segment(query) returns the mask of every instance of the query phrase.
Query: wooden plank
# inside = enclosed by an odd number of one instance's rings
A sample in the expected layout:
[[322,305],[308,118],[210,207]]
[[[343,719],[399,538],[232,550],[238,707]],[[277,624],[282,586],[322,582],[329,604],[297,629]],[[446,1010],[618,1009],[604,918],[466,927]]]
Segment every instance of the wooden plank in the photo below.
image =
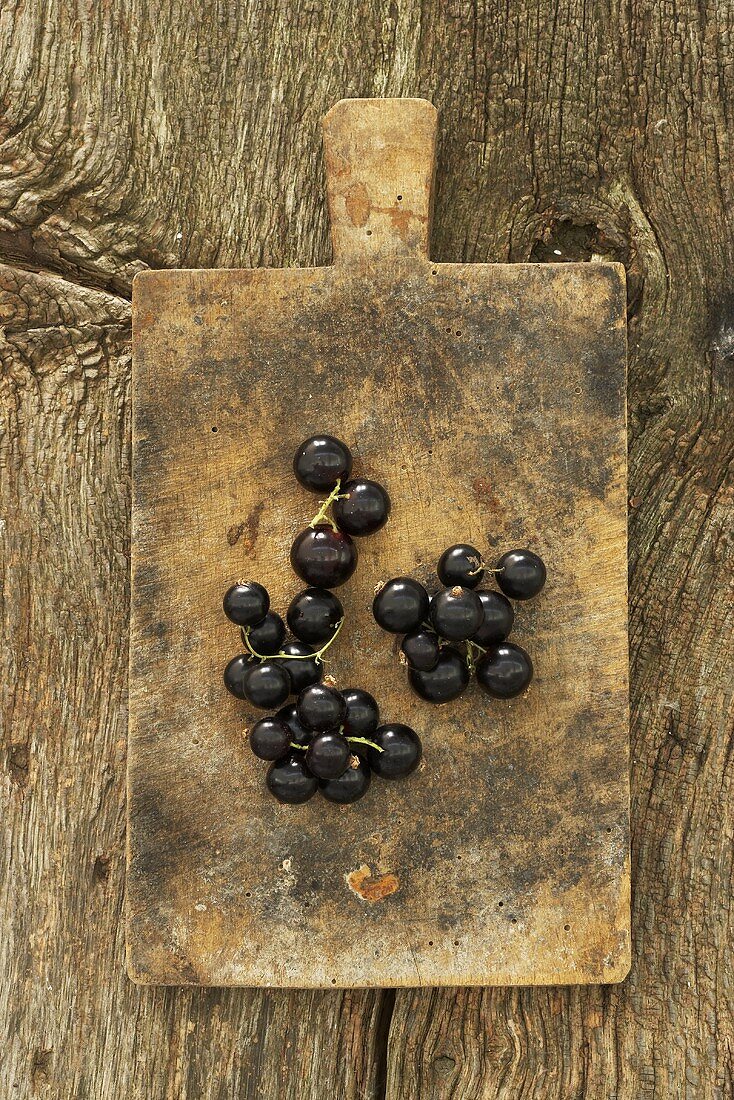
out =
[[[126,449],[97,445],[101,409],[117,433],[125,425],[126,364],[79,386],[77,351],[93,317],[107,317],[87,285],[129,296],[131,274],[147,265],[200,267],[329,262],[325,207],[313,166],[319,148],[318,119],[340,95],[427,95],[444,119],[432,254],[442,260],[476,262],[600,256],[625,262],[630,290],[631,587],[633,742],[634,965],[630,978],[616,989],[398,993],[390,1040],[389,1096],[534,1097],[688,1097],[717,1100],[732,1094],[731,925],[723,899],[732,874],[731,636],[725,527],[729,513],[731,317],[731,9],[683,2],[673,8],[645,4],[623,11],[598,3],[483,5],[232,5],[199,10],[177,1],[158,7],[7,2],[0,21],[4,115],[1,254],[14,268],[4,270],[3,329],[3,590],[30,594],[3,604],[3,650],[14,671],[3,683],[3,815],[13,908],[5,906],[0,1011],[12,1040],[2,1045],[3,1075],[18,1097],[181,1097],[382,1095],[386,1023],[360,995],[140,990],[123,978],[122,898],[124,767],[116,753],[126,672],[123,659],[111,661],[102,691],[90,691],[90,669],[122,649],[126,612],[126,511],[114,502],[129,472]],[[73,477],[75,514],[97,516],[98,546],[114,548],[104,597],[76,631],[58,631],[58,591],[99,590],[82,535],[50,523],[41,503],[50,482],[64,495]],[[54,639],[59,658],[42,665],[28,641]],[[49,699],[56,741],[39,738]],[[46,944],[41,969],[28,962],[28,945]],[[66,279],[38,279],[29,270],[61,273]],[[96,855],[104,861],[89,891]]]
[[[626,581],[625,297],[623,268],[606,265],[433,265],[427,255],[436,112],[422,100],[356,100],[340,103],[326,116],[327,178],[334,230],[334,266],[304,270],[157,272],[138,277],[133,298],[134,473],[129,786],[129,950],[132,976],[151,983],[325,986],[540,984],[622,980],[629,964],[628,775]],[[241,575],[262,580],[281,615],[302,584],[292,572],[287,549],[316,509],[292,476],[292,457],[301,439],[321,429],[349,440],[360,471],[388,485],[394,507],[386,530],[359,543],[360,567],[341,593],[347,621],[327,663],[338,682],[372,690],[388,720],[406,721],[424,740],[424,764],[409,784],[376,784],[359,805],[337,809],[318,798],[301,807],[278,807],[264,786],[265,767],[253,758],[241,735],[258,714],[225,693],[221,672],[243,643],[221,612],[221,593]],[[413,571],[435,591],[435,563],[443,548],[466,539],[490,556],[517,545],[538,549],[551,577],[540,598],[518,609],[514,637],[532,653],[537,676],[520,700],[491,701],[476,688],[440,709],[411,695],[393,643],[371,620],[371,596],[378,580]],[[370,903],[352,885],[361,867],[392,879],[398,888]]]

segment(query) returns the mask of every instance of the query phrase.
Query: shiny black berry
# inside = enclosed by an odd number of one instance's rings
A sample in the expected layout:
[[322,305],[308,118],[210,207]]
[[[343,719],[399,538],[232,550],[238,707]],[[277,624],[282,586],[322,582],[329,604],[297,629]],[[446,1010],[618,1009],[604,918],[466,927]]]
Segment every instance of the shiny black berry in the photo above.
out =
[[317,779],[310,772],[305,764],[303,751],[293,750],[291,753],[274,762],[268,770],[266,781],[268,788],[275,797],[281,802],[289,804],[299,804],[305,802],[315,794],[318,787]]
[[442,584],[449,588],[457,586],[473,589],[480,583],[484,573],[482,556],[476,548],[469,544],[455,544],[443,552],[437,566],[437,573]]
[[320,780],[318,784],[320,793],[331,802],[345,804],[355,802],[364,796],[369,788],[371,780],[371,769],[365,760],[352,756],[346,768],[339,777],[331,779]]
[[257,582],[244,582],[232,585],[225,594],[223,601],[224,612],[228,619],[237,625],[245,627],[254,625],[262,620],[269,610],[270,600],[267,590]]
[[343,721],[344,734],[349,736],[370,737],[379,724],[379,710],[377,702],[369,692],[358,688],[347,688],[342,694],[346,704],[346,715]]
[[364,478],[349,480],[340,487],[339,495],[332,508],[333,516],[339,528],[354,537],[363,537],[374,533],[384,526],[389,516],[390,508],[390,499],[384,487],[378,483]]
[[426,590],[420,583],[409,577],[399,577],[387,581],[380,589],[373,600],[373,615],[380,628],[393,633],[404,634],[416,629],[428,616],[429,600]]
[[298,718],[297,711],[297,706],[294,702],[286,705],[278,710],[275,715],[275,719],[285,725],[289,732],[289,740],[297,744],[306,745],[313,737],[313,731],[304,727]]
[[384,751],[380,752],[369,746],[367,752],[367,759],[374,773],[384,779],[393,779],[402,778],[412,773],[420,762],[422,751],[420,737],[409,727],[399,723],[389,723],[379,727],[371,739]]
[[439,593],[432,598],[430,609],[431,622],[439,636],[451,641],[461,641],[471,638],[481,626],[483,619],[483,611],[480,599],[474,591],[460,586],[454,586]]
[[255,755],[264,760],[275,760],[287,754],[291,740],[289,728],[275,717],[267,717],[254,723],[249,732],[249,744]]
[[479,629],[472,637],[472,641],[484,647],[496,642],[503,640],[509,636],[514,620],[514,611],[511,604],[503,594],[492,591],[480,591],[476,593],[482,603],[483,620]]
[[348,447],[338,439],[330,435],[316,435],[304,441],[295,453],[293,465],[295,475],[301,485],[313,492],[331,492],[339,479],[343,483],[350,475],[352,464],[352,456]]
[[464,657],[453,647],[443,646],[436,667],[429,671],[409,669],[409,683],[414,692],[426,701],[437,704],[444,703],[457,697],[463,692],[469,681],[469,671]]
[[504,554],[497,563],[496,579],[499,586],[508,597],[518,600],[527,600],[538,594],[544,586],[546,579],[546,568],[542,559],[535,553],[527,549],[516,549]]
[[357,565],[357,552],[351,537],[346,533],[333,530],[328,524],[320,524],[313,528],[307,527],[297,536],[292,545],[290,556],[292,568],[307,584],[319,588],[334,588],[344,584],[353,574]]
[[338,625],[345,615],[339,599],[331,592],[325,589],[311,587],[298,594],[290,604],[286,616],[289,629],[298,639],[311,645],[321,646],[333,636]]
[[287,672],[278,661],[273,660],[253,665],[246,673],[244,677],[244,688],[245,696],[252,705],[261,709],[272,710],[282,705],[291,693],[291,679]]
[[429,671],[436,667],[439,659],[440,647],[438,635],[429,629],[423,627],[419,627],[404,636],[401,649],[410,667],[423,671]]
[[320,779],[335,779],[342,775],[349,764],[351,752],[348,742],[340,733],[333,731],[318,733],[309,744],[306,753],[306,764],[309,770]]
[[245,645],[249,644],[254,652],[261,655],[272,655],[278,653],[286,635],[285,625],[281,617],[273,611],[269,611],[262,621],[249,628],[242,627],[242,637]]
[[[278,664],[289,673],[292,686],[292,693],[298,695],[305,687],[319,682],[323,674],[323,665],[316,660],[314,649],[309,645],[300,641],[284,643],[280,652],[286,656],[278,658]],[[298,659],[287,659],[290,657]]]
[[342,694],[335,689],[324,684],[315,684],[304,689],[299,695],[297,703],[297,712],[299,720],[304,726],[315,731],[321,732],[337,728],[343,723],[346,713],[346,702]]
[[523,649],[511,642],[501,642],[490,647],[478,662],[475,669],[477,681],[486,692],[495,697],[507,699],[518,695],[525,690],[533,677],[533,667],[530,655]]
[[245,678],[251,667],[255,665],[255,659],[248,653],[243,653],[231,659],[225,668],[223,676],[225,686],[229,692],[239,699],[245,699]]

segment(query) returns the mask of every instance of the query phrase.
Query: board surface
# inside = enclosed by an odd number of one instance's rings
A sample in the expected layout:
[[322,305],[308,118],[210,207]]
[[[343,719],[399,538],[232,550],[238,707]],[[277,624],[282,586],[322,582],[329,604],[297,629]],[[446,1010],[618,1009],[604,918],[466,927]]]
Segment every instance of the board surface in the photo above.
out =
[[[151,272],[136,278],[134,290],[134,483],[129,778],[128,952],[130,974],[140,982],[287,986],[576,983],[620,980],[629,966],[629,924],[624,271],[617,265],[450,265],[428,260],[435,112],[415,101],[346,101],[326,116],[326,153],[335,264],[317,269]],[[264,582],[281,614],[302,585],[289,569],[289,544],[316,509],[291,474],[296,444],[314,431],[331,431],[351,444],[356,470],[385,483],[394,503],[389,526],[361,544],[358,573],[340,592],[348,619],[327,665],[342,686],[362,685],[375,693],[386,719],[404,720],[422,734],[425,756],[420,772],[401,784],[375,783],[362,803],[338,809],[317,798],[301,807],[279,807],[263,788],[265,766],[254,758],[240,736],[252,714],[221,687],[221,670],[239,648],[237,631],[221,615],[221,595],[241,575]],[[409,572],[435,587],[434,564],[444,546],[467,539],[493,555],[520,544],[536,549],[548,563],[549,581],[539,599],[518,607],[514,637],[531,652],[537,673],[527,695],[509,702],[491,701],[473,686],[460,700],[437,709],[410,695],[393,639],[377,629],[369,610],[376,581]]]

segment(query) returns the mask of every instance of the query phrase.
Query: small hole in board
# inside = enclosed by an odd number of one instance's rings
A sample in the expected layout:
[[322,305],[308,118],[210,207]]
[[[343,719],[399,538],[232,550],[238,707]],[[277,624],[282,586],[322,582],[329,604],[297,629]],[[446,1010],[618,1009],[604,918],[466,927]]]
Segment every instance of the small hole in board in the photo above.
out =
[[397,197],[397,201],[402,201],[403,197],[401,194],[398,194]]
[[459,940],[454,940],[454,946],[459,946]]
[[428,946],[433,946],[433,942],[435,941],[429,940],[428,942]]
[[498,907],[503,907],[504,905],[504,903],[501,899],[498,903]]
[[251,893],[250,891],[246,891],[245,893],[245,897],[249,898],[251,897]]
[[517,923],[517,918],[512,918],[511,921],[512,924],[516,925]]
[[217,433],[218,431],[218,427],[213,425],[211,429],[212,433]]
[[564,927],[564,931],[570,931],[570,924],[565,924]]
[[611,825],[606,827],[606,832],[609,833],[613,832],[612,831]]
[[334,977],[333,979],[332,977],[331,982],[332,985],[336,985],[337,983],[337,981]]
[[437,269],[434,268],[431,273],[433,276],[437,276],[438,272]]
[[372,235],[372,231],[371,230],[367,230],[366,233],[367,236],[371,236]]

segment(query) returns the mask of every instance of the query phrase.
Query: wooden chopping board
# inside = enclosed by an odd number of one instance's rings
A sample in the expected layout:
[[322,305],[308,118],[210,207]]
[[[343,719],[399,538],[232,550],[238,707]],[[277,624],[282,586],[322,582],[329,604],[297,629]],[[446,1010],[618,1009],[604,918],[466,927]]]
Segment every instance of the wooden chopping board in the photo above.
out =
[[[621,981],[630,961],[626,555],[625,270],[616,264],[433,264],[428,255],[437,115],[423,100],[349,100],[338,103],[323,120],[334,264],[314,269],[146,272],[134,282],[134,468],[128,829],[128,966],[134,981],[167,984],[327,987],[576,983]],[[281,614],[302,584],[289,568],[289,544],[314,513],[314,499],[296,484],[290,465],[298,442],[318,430],[343,437],[355,454],[355,470],[387,485],[394,505],[389,525],[362,543],[357,574],[339,593],[348,619],[327,666],[342,686],[363,686],[377,695],[385,719],[408,722],[424,739],[424,764],[409,780],[390,784],[375,780],[366,799],[338,808],[317,797],[301,807],[279,806],[263,787],[266,765],[254,758],[241,736],[253,713],[222,689],[222,668],[242,646],[220,608],[224,590],[242,576],[264,582]],[[370,614],[375,582],[407,572],[436,588],[435,563],[442,549],[458,540],[476,544],[491,560],[507,549],[526,545],[544,556],[550,578],[540,598],[518,607],[513,638],[531,652],[537,674],[526,696],[494,702],[473,685],[458,701],[436,708],[410,694],[393,638],[379,631]]]

